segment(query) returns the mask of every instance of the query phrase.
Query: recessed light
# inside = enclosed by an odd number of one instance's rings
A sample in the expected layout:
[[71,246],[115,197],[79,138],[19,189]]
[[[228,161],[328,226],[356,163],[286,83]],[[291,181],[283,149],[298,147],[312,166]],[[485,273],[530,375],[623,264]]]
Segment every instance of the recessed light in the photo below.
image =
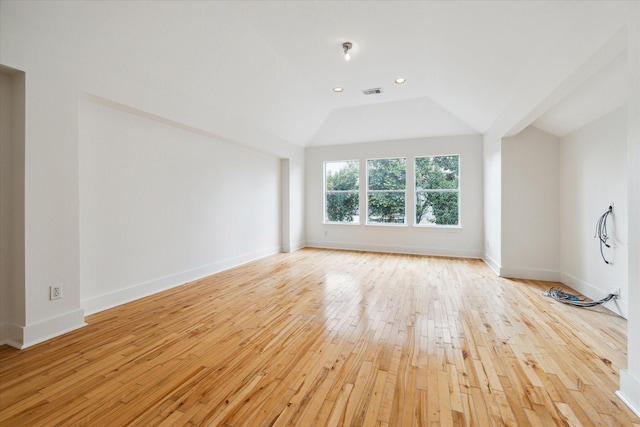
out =
[[395,83],[397,84],[401,84],[405,83],[406,79],[402,78],[397,78],[399,79],[395,79]]
[[333,90],[334,92],[338,93],[343,91],[344,89],[341,87],[334,87]]

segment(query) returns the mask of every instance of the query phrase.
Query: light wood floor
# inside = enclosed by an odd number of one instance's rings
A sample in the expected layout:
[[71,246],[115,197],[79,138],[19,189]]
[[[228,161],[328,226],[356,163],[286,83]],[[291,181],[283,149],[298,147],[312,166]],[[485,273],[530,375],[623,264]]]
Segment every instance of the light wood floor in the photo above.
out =
[[540,295],[551,283],[499,279],[479,260],[456,259],[304,249],[295,253],[278,255],[88,317],[88,327],[22,351],[0,346],[0,426],[76,425],[103,426],[204,425],[239,426],[409,425],[434,426],[631,426],[640,422],[614,394],[619,384],[619,369],[626,367],[626,321],[604,309],[586,310],[565,306]]

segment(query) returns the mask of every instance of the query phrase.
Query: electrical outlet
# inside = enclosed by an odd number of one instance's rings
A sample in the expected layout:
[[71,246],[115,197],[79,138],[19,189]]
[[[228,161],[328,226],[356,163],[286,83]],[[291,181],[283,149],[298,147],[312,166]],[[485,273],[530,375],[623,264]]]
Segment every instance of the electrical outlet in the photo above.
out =
[[54,300],[62,298],[62,292],[61,285],[56,285],[58,286],[50,286],[50,300]]
[[615,299],[620,299],[620,288],[614,288],[610,293],[615,295]]

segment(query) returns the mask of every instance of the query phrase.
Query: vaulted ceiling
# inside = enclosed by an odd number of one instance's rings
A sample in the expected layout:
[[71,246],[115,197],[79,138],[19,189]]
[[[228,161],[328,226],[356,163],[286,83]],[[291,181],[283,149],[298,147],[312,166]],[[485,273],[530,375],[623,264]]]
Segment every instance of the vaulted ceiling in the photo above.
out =
[[[602,48],[622,56],[620,44],[609,42],[624,24],[624,5],[610,2],[516,2],[314,2],[245,4],[241,16],[249,21],[264,40],[306,80],[305,91],[317,97],[306,101],[316,104],[318,118],[327,118],[313,126],[299,129],[298,137],[306,144],[329,144],[453,134],[485,133],[502,120],[517,120],[508,116],[513,109],[532,110],[548,100],[559,87],[573,85],[585,92],[594,86],[602,89],[586,103],[575,104],[573,90],[563,94],[566,108],[547,112],[537,124],[545,130],[560,136],[584,124],[583,116],[594,118],[621,104],[620,91],[627,87],[624,69],[621,65],[606,67],[608,60],[601,60],[587,76],[574,76]],[[341,44],[345,41],[354,42],[352,59],[347,63],[341,56]],[[587,82],[601,67],[608,68],[607,76]],[[377,87],[384,89],[381,95],[363,95],[362,90]],[[329,92],[333,86],[345,87],[345,91],[339,94]],[[406,84],[399,86],[393,82],[398,77],[407,78]],[[525,96],[533,88],[538,96]]]
[[[507,134],[530,124],[561,136],[625,102],[625,46],[624,31],[626,3],[609,1],[512,1],[422,1],[373,1],[369,2],[327,1],[174,2],[71,2],[69,7],[80,12],[81,19],[70,19],[67,26],[58,29],[61,39],[82,45],[93,55],[108,59],[112,66],[213,108],[278,138],[301,146],[349,143],[428,136],[496,132]],[[350,62],[344,60],[341,44],[346,41],[354,43]],[[363,95],[363,89],[382,88],[381,95]],[[399,76],[407,80],[402,86],[393,82]],[[331,90],[337,86],[345,88],[340,94]]]

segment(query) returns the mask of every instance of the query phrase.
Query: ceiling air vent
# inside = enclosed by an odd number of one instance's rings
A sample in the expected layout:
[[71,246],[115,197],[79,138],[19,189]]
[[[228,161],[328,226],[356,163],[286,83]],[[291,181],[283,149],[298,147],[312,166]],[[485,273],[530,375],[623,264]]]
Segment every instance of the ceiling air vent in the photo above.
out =
[[363,94],[365,95],[369,95],[380,94],[383,92],[381,88],[373,88],[371,89],[363,90]]

